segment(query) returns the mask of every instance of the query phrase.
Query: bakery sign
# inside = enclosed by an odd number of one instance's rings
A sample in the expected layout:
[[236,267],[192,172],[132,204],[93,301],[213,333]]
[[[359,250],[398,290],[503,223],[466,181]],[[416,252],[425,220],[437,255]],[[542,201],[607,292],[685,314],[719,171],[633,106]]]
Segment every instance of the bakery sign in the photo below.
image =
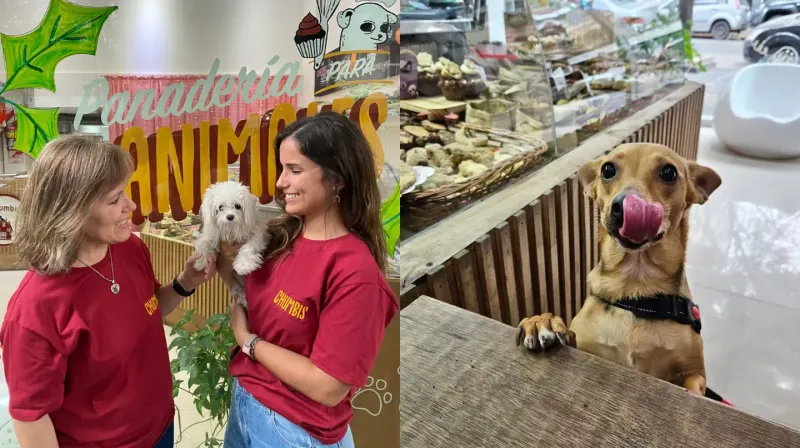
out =
[[[345,8],[338,12],[341,0],[317,0],[318,11],[315,17],[310,11],[300,23],[294,39],[300,54],[303,58],[313,60],[315,72],[315,95],[326,95],[346,87],[361,84],[394,84],[389,78],[395,76],[399,65],[399,46],[400,42],[399,17],[386,7],[394,4],[396,0],[382,0],[381,2],[359,1],[351,8]],[[338,31],[339,36],[338,40],[333,39],[334,31]]]
[[5,246],[10,245],[14,242],[16,234],[16,221],[19,208],[19,200],[15,197],[7,195],[0,195],[0,246]]

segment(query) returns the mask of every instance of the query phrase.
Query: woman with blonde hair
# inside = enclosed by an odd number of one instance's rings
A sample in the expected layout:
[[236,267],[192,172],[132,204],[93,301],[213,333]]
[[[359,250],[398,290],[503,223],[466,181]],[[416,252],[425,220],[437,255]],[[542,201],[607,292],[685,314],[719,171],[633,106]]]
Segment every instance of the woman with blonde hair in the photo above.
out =
[[154,275],[147,246],[131,231],[130,216],[136,206],[124,193],[133,169],[131,156],[123,149],[88,135],[63,136],[47,144],[34,164],[22,197],[17,221],[18,237],[16,244],[29,269],[10,301],[0,332],[4,367],[10,398],[9,410],[21,448],[108,446],[118,448],[162,447],[173,446],[173,415],[172,382],[163,319],[198,286],[216,274],[213,266],[202,272],[193,269],[196,254],[188,259],[183,270],[169,285],[161,285]]
[[[384,331],[398,311],[398,303],[384,276],[388,259],[385,236],[380,219],[380,198],[373,155],[365,137],[350,119],[330,111],[293,122],[276,137],[275,146],[282,169],[277,185],[281,192],[276,199],[285,212],[267,224],[271,237],[263,266],[245,277],[247,312],[235,302],[231,305],[231,326],[241,351],[235,351],[229,368],[234,380],[231,408],[225,438],[225,448],[266,447],[354,447],[350,424],[353,414],[350,400],[358,388],[364,387],[382,342]],[[232,285],[232,261],[236,248],[224,247],[218,265],[221,277]]]

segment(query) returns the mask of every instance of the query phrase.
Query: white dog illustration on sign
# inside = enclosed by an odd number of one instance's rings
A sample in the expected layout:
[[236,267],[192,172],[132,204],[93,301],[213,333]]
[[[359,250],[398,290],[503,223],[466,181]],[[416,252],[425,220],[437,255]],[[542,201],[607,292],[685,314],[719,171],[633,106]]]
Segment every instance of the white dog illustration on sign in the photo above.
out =
[[392,25],[398,22],[398,17],[378,3],[362,3],[353,8],[348,8],[338,14],[337,21],[341,29],[340,47],[339,51],[377,50],[378,46],[388,41],[392,36]]
[[202,270],[205,266],[207,256],[212,255],[216,257],[220,249],[220,242],[225,241],[234,244],[242,244],[233,263],[234,275],[237,285],[231,288],[231,294],[241,305],[246,306],[244,291],[244,276],[259,268],[263,262],[262,255],[268,243],[268,236],[265,223],[261,222],[257,211],[258,198],[250,192],[246,186],[234,181],[227,181],[214,184],[208,187],[204,194],[201,207],[202,232],[195,244],[196,251],[202,255],[195,264],[195,269]]

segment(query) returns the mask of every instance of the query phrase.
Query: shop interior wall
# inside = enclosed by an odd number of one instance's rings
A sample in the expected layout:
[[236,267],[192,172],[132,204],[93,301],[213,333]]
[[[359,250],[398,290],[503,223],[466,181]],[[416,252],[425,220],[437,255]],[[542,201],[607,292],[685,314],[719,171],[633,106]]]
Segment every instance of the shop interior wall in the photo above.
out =
[[[261,74],[273,56],[279,56],[281,61],[271,66],[279,68],[283,62],[300,60],[293,40],[299,21],[307,11],[316,11],[316,1],[255,0],[219,1],[215,0],[70,0],[74,3],[87,6],[119,6],[119,10],[110,16],[101,33],[96,56],[84,55],[71,56],[60,63],[56,75],[57,93],[39,89],[35,90],[35,106],[40,107],[62,107],[62,113],[78,107],[84,92],[83,86],[104,74],[207,74],[215,58],[221,59],[218,74],[238,74],[242,65]],[[49,0],[0,0],[0,32],[15,35],[27,33],[36,28],[47,10]],[[304,85],[298,103],[305,104],[313,100],[313,66],[302,60],[301,66]],[[0,64],[0,77],[6,78],[4,65]]]

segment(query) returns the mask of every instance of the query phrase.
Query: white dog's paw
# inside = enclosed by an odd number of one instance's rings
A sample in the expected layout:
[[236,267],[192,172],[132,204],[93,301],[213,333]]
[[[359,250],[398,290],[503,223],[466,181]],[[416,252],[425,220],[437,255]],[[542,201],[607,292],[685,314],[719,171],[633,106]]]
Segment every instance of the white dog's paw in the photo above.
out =
[[245,299],[245,292],[243,288],[239,286],[236,286],[231,289],[231,295],[237,302],[241,304]]
[[245,308],[247,308],[247,303],[244,291],[241,291],[241,294],[237,295],[236,298],[237,303],[244,307]]
[[234,260],[233,267],[234,271],[238,274],[243,276],[248,274],[256,270],[259,266],[256,260],[254,260],[248,257],[238,257]]
[[201,271],[205,269],[207,262],[207,257],[206,255],[202,255],[195,261],[194,265],[194,269],[198,271]]

